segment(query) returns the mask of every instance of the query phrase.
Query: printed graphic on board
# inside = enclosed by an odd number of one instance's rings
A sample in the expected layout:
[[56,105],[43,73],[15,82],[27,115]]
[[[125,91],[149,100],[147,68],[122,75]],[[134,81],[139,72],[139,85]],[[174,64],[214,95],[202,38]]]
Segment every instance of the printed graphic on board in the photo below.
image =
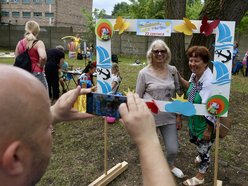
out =
[[112,65],[111,63],[111,59],[109,53],[105,48],[101,46],[97,46],[96,49],[98,54],[98,58],[99,60],[97,64],[97,71],[96,69],[97,75],[97,82],[100,87],[101,87],[101,92],[103,93],[107,93],[111,92],[111,86],[108,80],[111,78],[111,72],[110,70]]
[[222,23],[221,22],[218,26],[219,34],[219,36],[217,40],[219,43],[227,42],[231,42],[232,41],[232,37],[231,32],[229,28],[226,24]]
[[216,70],[216,80],[213,82],[211,83],[216,84],[220,86],[221,85],[227,84],[231,82],[230,77],[229,79],[230,74],[228,70],[228,69],[224,63],[217,61],[212,61],[213,64]]
[[156,20],[142,19],[138,19],[137,22],[137,35],[148,36],[171,36],[171,22],[166,20]]
[[104,41],[109,41],[113,34],[113,28],[111,23],[110,22],[110,21],[103,19],[102,19],[98,21],[95,28],[95,33],[98,39]]
[[229,106],[229,102],[228,101],[224,96],[220,95],[215,95],[211,97],[210,97],[207,102],[206,106],[209,113],[212,115],[220,116],[224,114],[228,111]]
[[178,96],[178,94],[176,94],[176,98],[172,98],[174,101],[170,103],[165,105],[165,110],[168,112],[172,112],[179,113],[186,116],[190,116],[195,115],[196,111],[196,110],[193,104],[187,101],[189,100],[185,99],[184,98],[184,94],[181,95],[183,96]]
[[230,50],[215,50],[215,52],[217,55],[217,56],[222,58],[221,62],[223,63],[227,63],[228,62],[232,59],[232,55]]

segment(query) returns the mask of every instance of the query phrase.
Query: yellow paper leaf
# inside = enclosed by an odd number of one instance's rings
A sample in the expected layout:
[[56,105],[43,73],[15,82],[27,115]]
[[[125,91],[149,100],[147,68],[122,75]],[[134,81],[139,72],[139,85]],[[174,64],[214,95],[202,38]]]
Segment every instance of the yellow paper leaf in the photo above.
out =
[[114,26],[114,30],[119,30],[119,34],[122,34],[130,25],[130,23],[124,21],[121,16],[118,16],[116,20],[116,22]]
[[183,18],[184,22],[184,23],[177,25],[174,26],[174,30],[178,32],[184,33],[186,35],[192,35],[193,31],[193,29],[196,29],[196,26],[187,18]]

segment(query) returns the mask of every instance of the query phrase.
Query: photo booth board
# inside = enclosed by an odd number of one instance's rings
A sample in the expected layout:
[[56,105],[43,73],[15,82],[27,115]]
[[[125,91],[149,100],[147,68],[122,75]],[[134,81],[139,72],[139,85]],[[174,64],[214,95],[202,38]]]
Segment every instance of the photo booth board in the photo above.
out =
[[[215,167],[214,170],[214,186],[222,186],[222,181],[217,180],[218,166],[219,128],[219,116],[227,116],[227,112],[223,112],[228,108],[229,103],[231,76],[232,61],[234,37],[235,22],[214,20],[215,21],[209,21],[205,18],[202,20],[195,20],[191,21],[186,18],[183,20],[146,20],[128,19],[124,20],[119,18],[120,19],[97,20],[95,32],[97,37],[96,41],[97,59],[97,84],[98,92],[108,94],[111,90],[111,44],[111,38],[114,33],[114,26],[118,28],[119,34],[123,33],[124,31],[131,32],[136,32],[137,35],[154,36],[165,36],[169,37],[172,33],[181,32],[186,35],[190,35],[194,33],[202,33],[206,35],[215,34],[215,43],[213,43],[214,51],[214,58],[212,62],[214,67],[213,72],[214,79],[212,83],[213,87],[212,94],[213,103],[220,103],[222,108],[220,109],[224,114],[220,115],[216,114],[215,110],[211,112],[217,116],[216,129]],[[209,99],[207,104],[192,104],[188,102],[184,102],[179,99],[172,102],[153,100],[149,102],[153,104],[158,108],[160,112],[167,112],[169,107],[174,109],[169,110],[172,112],[178,111],[178,106],[183,109],[181,114],[196,115],[209,115],[206,105],[212,101]],[[127,163],[123,162],[118,169],[114,167],[114,170],[109,173],[107,159],[107,123],[105,118],[104,127],[105,125],[104,136],[104,174],[92,183],[91,185],[106,185],[112,180],[124,171],[127,169]],[[184,113],[183,110],[186,110],[190,112]],[[105,180],[108,180],[105,184]]]
[[[220,95],[229,100],[230,93],[231,73],[232,66],[233,46],[234,40],[235,22],[231,21],[221,21],[211,20],[207,21],[197,20],[189,20],[185,18],[184,20],[176,20],[136,19],[127,19],[123,20],[123,24],[128,22],[130,26],[125,29],[125,32],[136,32],[137,35],[152,36],[160,36],[170,37],[171,33],[177,33],[181,32],[187,35],[198,33],[206,34],[210,35],[211,33],[215,35],[215,43],[213,43],[214,51],[214,58],[212,61],[214,67],[213,72],[214,79],[212,83],[212,95]],[[108,94],[111,90],[111,80],[110,76],[111,72],[111,38],[113,34],[118,34],[118,30],[114,32],[113,28],[116,23],[116,19],[101,19],[97,21],[96,33],[97,37],[96,41],[97,57],[97,88],[98,92]],[[192,104],[191,107],[193,107],[195,111],[194,115],[209,115],[205,104]],[[158,107],[160,112],[168,112],[165,105],[173,103],[171,102],[154,100]],[[104,32],[108,32],[109,36],[108,38],[102,36]],[[221,116],[226,118],[227,112]],[[214,24],[218,27],[214,28],[213,24]]]

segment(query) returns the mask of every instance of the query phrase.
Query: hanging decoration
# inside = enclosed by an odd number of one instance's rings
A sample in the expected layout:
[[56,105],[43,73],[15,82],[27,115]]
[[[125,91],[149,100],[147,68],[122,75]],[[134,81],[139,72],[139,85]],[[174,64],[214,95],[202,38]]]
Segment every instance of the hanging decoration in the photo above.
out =
[[201,23],[202,23],[200,29],[200,33],[204,33],[206,37],[207,36],[208,36],[212,34],[214,29],[217,27],[220,22],[219,18],[218,20],[215,20],[209,23],[208,20],[207,16],[204,16]]
[[195,31],[196,27],[188,18],[183,18],[184,22],[184,23],[174,26],[174,30],[178,32],[184,33],[186,35],[192,35],[194,29]]
[[114,26],[114,30],[119,30],[119,35],[123,33],[130,25],[130,23],[129,23],[124,20],[123,20],[121,16],[118,16],[116,20],[116,22]]

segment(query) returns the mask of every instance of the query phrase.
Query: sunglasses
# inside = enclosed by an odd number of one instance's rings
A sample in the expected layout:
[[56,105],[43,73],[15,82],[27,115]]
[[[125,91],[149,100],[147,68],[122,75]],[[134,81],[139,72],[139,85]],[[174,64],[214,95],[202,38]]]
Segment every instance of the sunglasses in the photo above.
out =
[[167,51],[165,50],[152,50],[153,53],[156,54],[156,55],[160,53],[163,54],[167,53]]

